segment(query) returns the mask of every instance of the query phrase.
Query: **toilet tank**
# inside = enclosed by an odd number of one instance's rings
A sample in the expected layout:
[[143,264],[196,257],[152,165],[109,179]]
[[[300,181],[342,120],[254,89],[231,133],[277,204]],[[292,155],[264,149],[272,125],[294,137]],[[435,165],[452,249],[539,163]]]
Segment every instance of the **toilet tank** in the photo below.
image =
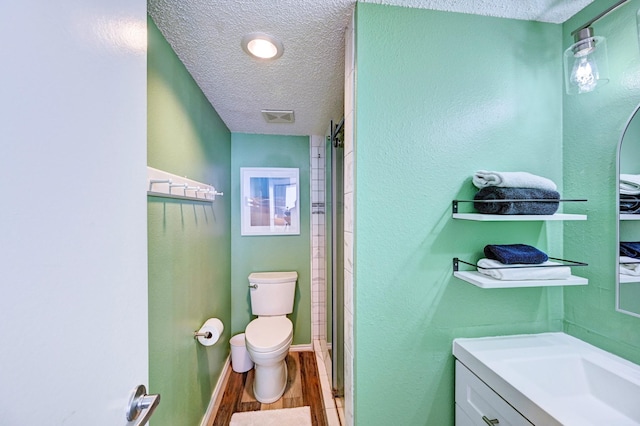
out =
[[293,272],[254,272],[249,275],[249,285],[252,313],[259,316],[265,316],[284,315],[292,313],[294,304],[295,286],[298,275],[294,270]]

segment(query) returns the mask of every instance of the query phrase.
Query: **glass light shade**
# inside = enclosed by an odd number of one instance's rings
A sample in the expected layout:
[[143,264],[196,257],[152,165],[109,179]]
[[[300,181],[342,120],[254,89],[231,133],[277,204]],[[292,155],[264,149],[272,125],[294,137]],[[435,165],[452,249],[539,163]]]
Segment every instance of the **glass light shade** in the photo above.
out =
[[582,39],[578,41],[565,50],[564,55],[564,68],[566,93],[570,95],[588,93],[609,82],[608,63],[606,44],[606,39],[603,37],[595,36]]
[[255,39],[250,41],[247,45],[247,49],[255,56],[265,59],[269,59],[274,57],[277,53],[277,49],[275,45],[267,40],[259,39]]
[[244,51],[251,56],[260,59],[264,59],[266,60],[279,58],[284,53],[284,48],[281,42],[274,37],[263,33],[251,33],[246,35],[242,38],[241,45]]

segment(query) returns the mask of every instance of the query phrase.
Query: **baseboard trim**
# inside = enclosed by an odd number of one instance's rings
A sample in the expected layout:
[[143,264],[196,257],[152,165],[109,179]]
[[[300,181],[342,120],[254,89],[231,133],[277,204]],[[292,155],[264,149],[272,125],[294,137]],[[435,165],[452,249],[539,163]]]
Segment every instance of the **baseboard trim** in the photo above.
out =
[[290,347],[290,351],[293,352],[312,351],[314,351],[313,346],[310,342],[309,344],[303,344],[293,345]]
[[212,394],[207,410],[201,422],[201,426],[208,426],[213,424],[225,390],[231,371],[230,354],[225,361],[224,365],[217,383]]

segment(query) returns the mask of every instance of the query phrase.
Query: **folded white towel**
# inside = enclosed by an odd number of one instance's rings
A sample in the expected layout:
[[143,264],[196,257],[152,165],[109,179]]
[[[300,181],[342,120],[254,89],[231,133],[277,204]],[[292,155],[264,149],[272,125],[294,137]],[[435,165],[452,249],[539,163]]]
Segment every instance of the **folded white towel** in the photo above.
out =
[[[529,264],[513,264],[507,265],[495,260],[483,258],[477,262],[478,268],[478,272],[499,280],[515,281],[520,280],[545,280],[566,279],[571,276],[571,269],[567,266],[545,267],[543,266],[562,265],[561,263],[551,261],[543,262],[540,267],[533,267]],[[484,268],[506,268],[504,269],[482,269]]]
[[478,170],[473,177],[473,183],[477,188],[481,189],[488,186],[508,187],[521,188],[533,188],[557,191],[557,186],[552,180],[526,172],[501,172]]
[[636,276],[640,276],[640,259],[638,259],[626,256],[620,256],[620,263],[619,267],[620,271],[620,274]]
[[640,175],[632,174],[620,174],[620,194],[627,195],[640,195]]

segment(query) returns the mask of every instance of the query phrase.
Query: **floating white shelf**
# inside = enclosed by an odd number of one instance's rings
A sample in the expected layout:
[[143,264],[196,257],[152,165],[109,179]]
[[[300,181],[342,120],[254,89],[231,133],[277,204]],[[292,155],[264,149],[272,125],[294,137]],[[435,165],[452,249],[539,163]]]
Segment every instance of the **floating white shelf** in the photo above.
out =
[[640,283],[640,276],[634,276],[623,274],[619,274],[619,282],[622,283]]
[[619,219],[627,221],[640,220],[640,214],[620,214],[620,215]]
[[216,190],[214,186],[206,184],[147,166],[148,182],[147,192],[148,196],[167,198],[171,198],[211,203],[215,201],[216,196],[221,196],[224,194]]
[[552,280],[530,280],[508,281],[495,279],[475,271],[454,271],[454,276],[462,280],[482,288],[513,288],[532,287],[555,286],[567,286],[588,285],[588,279],[571,275],[568,279]]
[[498,215],[475,213],[453,213],[453,218],[456,219],[478,221],[557,221],[580,220],[587,220],[587,215],[575,214],[567,214],[559,213],[552,215]]

